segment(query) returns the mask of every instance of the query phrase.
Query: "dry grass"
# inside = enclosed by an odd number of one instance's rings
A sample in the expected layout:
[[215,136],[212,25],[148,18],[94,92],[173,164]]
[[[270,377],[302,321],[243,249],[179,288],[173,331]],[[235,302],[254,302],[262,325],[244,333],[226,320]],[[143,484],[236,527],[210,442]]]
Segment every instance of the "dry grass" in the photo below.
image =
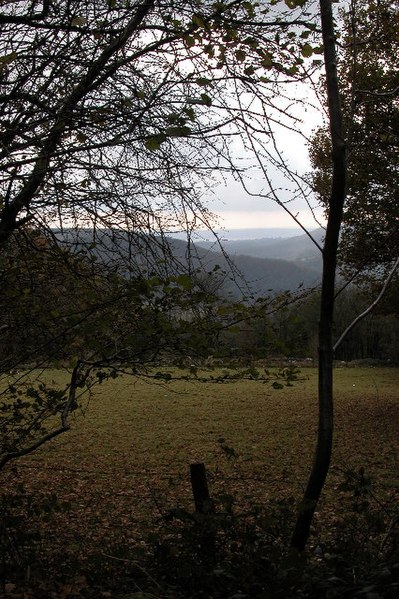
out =
[[[234,495],[238,511],[256,503],[265,504],[271,499],[292,496],[299,500],[312,459],[317,426],[317,378],[315,369],[305,368],[293,386],[278,390],[261,381],[212,382],[178,381],[163,383],[121,376],[98,387],[83,412],[75,413],[72,430],[29,457],[19,461],[15,472],[11,467],[3,473],[4,482],[11,489],[20,481],[36,495],[40,492],[56,493],[60,501],[70,502],[70,510],[61,513],[49,524],[43,524],[44,543],[52,547],[53,554],[61,552],[80,561],[99,551],[110,555],[116,545],[136,546],[144,541],[150,531],[157,531],[163,516],[175,507],[193,509],[188,472],[190,463],[203,461],[208,469],[212,494],[228,493]],[[343,368],[337,370],[335,378],[336,430],[333,461],[321,513],[334,511],[339,502],[338,488],[345,470],[363,467],[376,481],[376,492],[389,495],[397,491],[399,413],[398,370],[393,368]],[[60,373],[47,372],[45,376],[55,380]],[[238,457],[230,457],[226,446],[233,449]]]

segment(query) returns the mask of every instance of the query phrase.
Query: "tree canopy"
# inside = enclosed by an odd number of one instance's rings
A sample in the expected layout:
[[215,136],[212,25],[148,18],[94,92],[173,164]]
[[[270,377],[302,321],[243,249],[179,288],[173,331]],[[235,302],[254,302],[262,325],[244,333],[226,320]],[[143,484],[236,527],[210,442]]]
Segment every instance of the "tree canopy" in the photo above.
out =
[[[250,2],[235,1],[216,3],[199,2],[105,1],[93,3],[76,0],[72,2],[3,2],[0,20],[2,28],[0,55],[1,99],[1,184],[0,242],[29,221],[30,227],[120,227],[130,231],[190,229],[196,222],[209,222],[211,215],[200,199],[202,190],[212,185],[210,175],[232,169],[227,141],[238,134],[240,121],[263,115],[264,108],[251,108],[243,94],[257,86],[256,96],[272,110],[275,102],[270,93],[280,77],[296,77],[302,62],[306,40],[296,36],[295,27],[310,35],[313,25],[294,8],[304,2],[287,3],[289,7],[273,2],[257,6]],[[243,111],[236,100],[239,96],[248,109]]]
[[[342,14],[344,28],[339,43],[338,64],[345,131],[348,141],[348,190],[344,213],[344,222],[340,252],[344,263],[349,270],[390,264],[399,255],[399,168],[398,135],[399,107],[398,103],[399,73],[397,58],[399,51],[399,3],[387,0],[371,2],[352,2],[350,8]],[[314,169],[313,184],[323,204],[326,205],[331,178],[331,167],[329,163],[329,152],[330,144],[327,131],[323,128],[317,131],[309,149]]]

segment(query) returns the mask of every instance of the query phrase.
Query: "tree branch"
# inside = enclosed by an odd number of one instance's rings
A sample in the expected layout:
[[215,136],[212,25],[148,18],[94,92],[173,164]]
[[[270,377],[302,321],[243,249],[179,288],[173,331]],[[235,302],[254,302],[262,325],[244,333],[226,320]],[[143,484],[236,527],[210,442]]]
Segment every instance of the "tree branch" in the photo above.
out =
[[355,326],[355,325],[369,314],[377,305],[381,300],[384,295],[389,284],[393,277],[395,272],[399,265],[399,256],[395,262],[378,296],[375,301],[371,303],[369,307],[356,317],[353,321],[345,330],[336,342],[333,347],[334,351],[339,347],[342,342],[349,333]]
[[28,455],[48,442],[63,433],[69,430],[68,417],[70,412],[76,401],[76,393],[79,369],[83,363],[82,361],[78,361],[72,372],[71,379],[69,386],[69,391],[68,398],[60,415],[61,423],[59,427],[42,436],[41,438],[24,448],[6,453],[5,455],[0,458],[0,472],[9,461]]
[[154,5],[154,0],[144,0],[138,7],[136,13],[129,22],[124,30],[118,38],[110,43],[102,52],[98,59],[90,66],[86,74],[66,99],[57,115],[56,121],[50,131],[47,140],[38,156],[34,167],[26,183],[12,202],[4,208],[0,216],[0,243],[7,240],[15,228],[16,221],[20,212],[28,207],[31,200],[44,181],[48,170],[50,161],[64,133],[69,121],[71,111],[93,87],[94,83],[98,80],[111,57],[125,46],[130,37]]

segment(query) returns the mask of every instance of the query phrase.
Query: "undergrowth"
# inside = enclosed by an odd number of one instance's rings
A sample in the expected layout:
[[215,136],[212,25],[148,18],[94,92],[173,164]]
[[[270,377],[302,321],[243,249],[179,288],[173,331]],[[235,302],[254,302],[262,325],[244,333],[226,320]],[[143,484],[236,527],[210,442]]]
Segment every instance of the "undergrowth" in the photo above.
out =
[[132,546],[121,543],[105,544],[82,563],[74,559],[74,551],[67,547],[63,553],[54,553],[42,544],[41,526],[60,510],[67,510],[68,506],[59,504],[55,496],[32,497],[21,487],[16,488],[14,493],[2,495],[0,528],[2,592],[4,597],[11,597],[51,599],[73,597],[123,597],[127,599],[164,598],[223,599],[312,597],[329,599],[345,597],[372,599],[397,597],[399,593],[399,512],[394,493],[385,495],[383,502],[378,496],[375,483],[362,470],[344,472],[337,493],[337,510],[316,521],[308,550],[302,555],[289,549],[289,541],[295,514],[295,499],[269,500],[263,505],[251,505],[245,513],[240,512],[233,496],[223,494],[213,499],[212,508],[199,513],[176,507],[161,516],[156,530],[149,532],[145,545]]
[[355,597],[371,599],[397,597],[399,593],[399,511],[394,496],[384,502],[378,499],[371,481],[361,468],[359,472],[345,472],[339,494],[340,508],[324,526],[322,521],[313,529],[310,546],[305,554],[299,554],[288,547],[295,513],[294,499],[270,501],[265,505],[253,506],[249,513],[236,515],[233,497],[219,497],[215,514],[190,514],[178,511],[170,515],[173,525],[168,535],[157,541],[154,557],[155,571],[165,587],[179,591],[178,597],[206,598],[234,598],[301,597],[328,598]]

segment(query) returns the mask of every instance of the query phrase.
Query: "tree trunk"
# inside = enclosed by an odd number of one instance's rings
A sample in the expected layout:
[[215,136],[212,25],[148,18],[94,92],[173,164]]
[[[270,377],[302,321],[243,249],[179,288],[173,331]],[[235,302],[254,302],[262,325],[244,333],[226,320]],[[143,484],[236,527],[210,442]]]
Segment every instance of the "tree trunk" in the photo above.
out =
[[309,535],[314,513],[326,480],[331,459],[333,436],[333,349],[332,330],[334,305],[336,264],[339,235],[346,192],[346,145],[344,137],[336,64],[335,35],[331,0],[320,0],[321,19],[323,40],[330,128],[332,147],[333,174],[326,234],[323,250],[323,267],[319,327],[319,375],[318,384],[319,414],[318,437],[313,466],[299,511],[291,542],[291,546],[301,551],[305,548]]

